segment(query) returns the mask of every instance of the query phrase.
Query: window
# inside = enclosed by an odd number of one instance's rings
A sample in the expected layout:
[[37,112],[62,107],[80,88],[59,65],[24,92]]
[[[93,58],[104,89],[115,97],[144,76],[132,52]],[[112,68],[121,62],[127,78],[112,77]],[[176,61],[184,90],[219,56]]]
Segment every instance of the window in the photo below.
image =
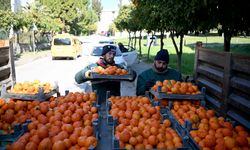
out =
[[[95,56],[101,56],[102,52],[102,48],[104,47],[93,47],[92,55]],[[116,48],[116,56],[121,56],[122,54],[119,48]]]
[[55,38],[54,41],[54,45],[71,45],[71,42],[70,38]]

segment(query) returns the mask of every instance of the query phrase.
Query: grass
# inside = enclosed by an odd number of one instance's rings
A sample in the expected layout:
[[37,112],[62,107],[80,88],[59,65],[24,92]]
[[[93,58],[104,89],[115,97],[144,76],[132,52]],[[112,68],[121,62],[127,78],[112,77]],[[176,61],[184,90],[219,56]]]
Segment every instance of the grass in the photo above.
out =
[[[182,73],[185,75],[192,75],[193,73],[194,61],[195,49],[195,45],[197,41],[201,41],[203,42],[203,46],[212,50],[221,51],[223,51],[223,37],[219,36],[185,36],[184,38],[184,42],[182,58]],[[234,53],[238,53],[244,55],[249,55],[250,57],[250,38],[248,37],[233,37],[231,40],[231,52]],[[177,63],[177,57],[175,49],[173,44],[171,38],[165,38],[164,41],[164,49],[168,49],[170,56],[170,61],[169,66],[176,69]],[[145,62],[150,63],[152,63],[156,54],[160,49],[160,41],[158,38],[157,43],[159,45],[151,47],[149,60],[146,60],[147,56],[147,54],[148,48],[144,45],[146,45],[146,39],[142,39],[142,58],[140,58],[147,61]],[[129,44],[128,43],[128,38],[120,38],[115,40],[116,43],[121,42],[125,45]],[[175,39],[177,43],[178,46],[179,44],[179,39]],[[137,42],[137,47],[135,48],[139,49],[138,44],[138,40]]]

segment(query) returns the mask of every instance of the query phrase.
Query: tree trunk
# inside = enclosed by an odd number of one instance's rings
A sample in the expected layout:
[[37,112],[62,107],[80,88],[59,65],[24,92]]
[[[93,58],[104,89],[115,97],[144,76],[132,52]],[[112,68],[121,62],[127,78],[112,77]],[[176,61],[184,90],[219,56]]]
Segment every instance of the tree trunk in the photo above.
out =
[[184,36],[182,33],[180,36],[180,43],[178,56],[177,63],[177,68],[179,71],[180,73],[182,70],[181,68],[182,64],[182,60],[183,46],[183,40]]
[[141,35],[142,31],[140,31],[139,40],[139,55],[142,56],[141,46],[141,42],[142,36]]
[[180,73],[181,71],[181,64],[182,50],[183,39],[184,35],[182,33],[180,36],[180,49],[178,49],[177,45],[174,39],[174,35],[172,30],[171,33],[171,38],[175,48],[177,56],[177,69]]
[[129,34],[129,39],[128,46],[130,46],[131,38],[130,32],[128,32]]
[[160,38],[161,44],[160,49],[163,49],[164,45],[163,38],[164,40],[164,30],[161,30],[161,34]]
[[170,34],[172,41],[172,42],[175,48],[176,52],[177,55],[178,53],[178,48],[176,43],[174,39],[174,35],[172,34],[174,34],[172,30]]
[[134,38],[135,36],[134,44],[134,48],[136,48],[136,43],[137,39],[136,36],[136,32],[134,32]]
[[17,42],[19,45],[20,41],[20,36],[19,32],[16,32],[17,36]]
[[133,33],[129,32],[131,33],[130,37],[131,37],[130,43],[132,43],[129,45],[133,47],[133,41],[134,43],[133,39],[134,39]]
[[153,39],[154,33],[152,33],[152,37],[148,48],[147,60],[149,60],[150,51],[152,43],[153,43]]
[[182,58],[182,54],[178,53],[177,56],[177,69],[180,73],[181,71],[181,64]]
[[230,46],[232,34],[228,31],[225,31],[224,34],[224,50],[225,52],[229,52],[230,50]]

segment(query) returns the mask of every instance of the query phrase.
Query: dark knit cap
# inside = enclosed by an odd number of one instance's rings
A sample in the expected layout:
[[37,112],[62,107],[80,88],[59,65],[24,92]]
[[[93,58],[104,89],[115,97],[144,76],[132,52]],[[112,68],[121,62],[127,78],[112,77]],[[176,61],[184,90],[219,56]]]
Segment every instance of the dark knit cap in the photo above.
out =
[[102,56],[111,51],[115,51],[116,53],[116,47],[112,45],[105,45],[104,47],[103,45]]
[[165,49],[161,49],[163,50],[158,51],[155,57],[155,60],[159,60],[164,61],[167,63],[169,63],[169,54],[167,50]]

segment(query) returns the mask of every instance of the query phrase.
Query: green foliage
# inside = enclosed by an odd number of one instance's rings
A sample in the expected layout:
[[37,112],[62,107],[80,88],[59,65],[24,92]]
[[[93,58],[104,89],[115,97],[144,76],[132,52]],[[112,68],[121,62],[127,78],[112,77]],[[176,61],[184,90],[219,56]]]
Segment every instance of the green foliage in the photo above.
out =
[[[51,0],[40,0],[42,4],[47,6],[53,13],[56,19],[57,17],[63,25],[63,30],[70,33],[75,34],[87,33],[91,30],[95,30],[95,23],[96,23],[98,19],[96,13],[96,12],[91,9],[90,10],[88,4],[89,6],[88,0],[69,0],[65,1],[57,0],[49,1]],[[91,27],[91,29],[88,29],[88,27]]]
[[230,32],[231,35],[235,35],[239,33],[248,32],[250,31],[250,25],[249,27],[250,22],[249,13],[250,5],[248,1],[238,0],[240,1],[230,0],[226,1],[222,0],[217,2],[218,7],[217,9],[218,15],[216,16],[221,27],[222,32]]
[[98,17],[98,20],[100,20],[100,17],[102,9],[103,9],[101,5],[101,0],[92,0],[92,8],[96,13]]
[[5,31],[9,31],[11,27],[11,25],[14,21],[14,16],[12,12],[8,10],[0,10],[0,29],[4,30]]
[[59,31],[63,28],[63,25],[61,21],[57,18],[55,16],[51,10],[47,7],[36,1],[25,8],[22,13],[25,17],[27,21],[26,26],[30,30],[33,24],[33,23],[37,26],[38,30],[42,32]]
[[80,19],[82,21],[79,21],[78,25],[82,28],[78,28],[81,30],[80,33],[82,32],[84,34],[89,34],[95,32],[97,29],[97,24],[96,24],[98,20],[98,16],[97,15],[94,11],[95,10],[89,10],[86,14],[84,18]]
[[127,6],[125,5],[123,6],[122,6],[117,17],[114,22],[116,26],[116,27],[119,31],[126,30],[130,32],[131,30],[131,28],[130,28],[132,25],[131,20],[132,22],[131,15],[133,8],[133,6],[131,5]]
[[107,30],[112,34],[110,35],[114,35],[114,34],[117,30],[117,29],[114,23],[113,23],[109,25],[109,29]]
[[11,0],[0,0],[0,5],[1,3],[0,7],[0,10],[11,10]]

